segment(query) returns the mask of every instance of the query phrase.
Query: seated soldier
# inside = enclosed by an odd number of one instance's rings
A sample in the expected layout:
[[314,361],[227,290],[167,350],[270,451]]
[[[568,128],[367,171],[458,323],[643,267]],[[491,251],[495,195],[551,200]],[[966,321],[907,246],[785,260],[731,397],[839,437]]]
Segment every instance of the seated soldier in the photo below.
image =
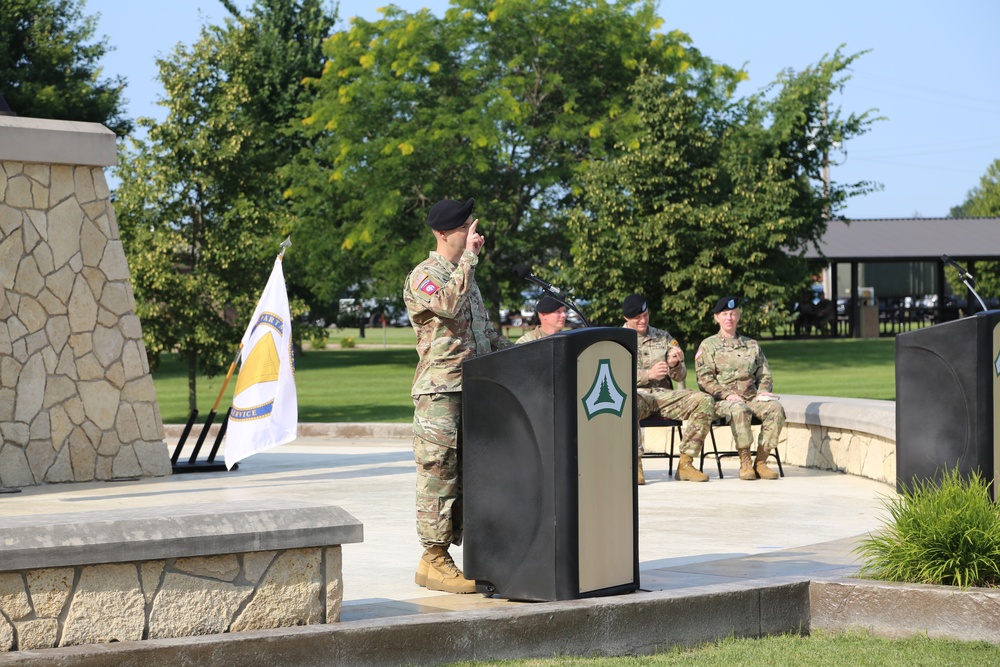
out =
[[538,301],[535,310],[540,323],[537,327],[518,338],[517,343],[524,343],[536,340],[563,330],[566,320],[566,309],[564,305],[549,295],[545,295]]
[[[687,373],[682,350],[676,340],[666,331],[649,326],[649,312],[645,298],[634,293],[624,300],[622,310],[626,327],[635,330],[638,338],[637,355],[637,412],[640,420],[653,415],[687,422],[683,435],[680,459],[675,474],[675,480],[705,482],[709,477],[693,466],[693,461],[699,457],[713,418],[713,400],[698,390],[674,389],[672,381],[683,382]],[[642,452],[640,448],[636,482],[641,485],[645,483],[642,467]]]
[[[715,399],[715,413],[729,421],[740,460],[740,480],[769,479],[776,480],[780,475],[767,467],[767,457],[776,445],[785,420],[785,412],[772,391],[772,380],[767,361],[756,340],[737,334],[741,311],[736,297],[724,297],[714,306],[714,318],[720,329],[719,333],[702,341],[695,356],[697,380],[700,388]],[[753,442],[751,423],[753,416],[757,416],[762,422],[755,462],[751,460],[750,449]]]
[[833,301],[826,298],[824,291],[818,291],[814,300],[814,306],[816,310],[816,326],[821,336],[832,335],[835,333],[836,314],[836,307]]

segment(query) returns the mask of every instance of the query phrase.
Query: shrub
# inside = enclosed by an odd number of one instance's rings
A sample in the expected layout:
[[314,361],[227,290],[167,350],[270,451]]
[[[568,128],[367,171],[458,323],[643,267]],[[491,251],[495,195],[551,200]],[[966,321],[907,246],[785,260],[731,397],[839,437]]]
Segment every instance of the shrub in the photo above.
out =
[[345,337],[340,340],[340,344],[341,348],[355,348],[355,341],[353,337]]
[[324,329],[321,333],[316,333],[311,336],[309,340],[312,349],[317,350],[325,350],[328,344],[329,336]]
[[858,576],[887,581],[962,586],[995,586],[1000,584],[1000,509],[991,499],[990,484],[977,472],[965,480],[957,470],[945,470],[939,485],[930,480],[915,481],[897,497],[886,499],[883,504],[891,518],[885,529],[876,534],[871,534],[854,550],[865,559]]

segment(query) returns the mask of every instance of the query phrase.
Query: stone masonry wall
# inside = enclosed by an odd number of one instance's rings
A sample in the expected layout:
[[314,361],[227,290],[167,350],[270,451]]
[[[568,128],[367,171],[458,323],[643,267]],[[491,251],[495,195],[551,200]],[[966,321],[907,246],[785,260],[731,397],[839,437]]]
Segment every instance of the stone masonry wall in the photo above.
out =
[[170,474],[171,467],[132,292],[130,278],[103,170],[99,167],[0,161],[0,436],[0,487],[18,487],[50,482],[83,481]]
[[336,622],[340,619],[343,597],[341,546],[331,546],[137,562],[77,566],[0,573],[0,651],[39,649],[89,644],[191,636]]

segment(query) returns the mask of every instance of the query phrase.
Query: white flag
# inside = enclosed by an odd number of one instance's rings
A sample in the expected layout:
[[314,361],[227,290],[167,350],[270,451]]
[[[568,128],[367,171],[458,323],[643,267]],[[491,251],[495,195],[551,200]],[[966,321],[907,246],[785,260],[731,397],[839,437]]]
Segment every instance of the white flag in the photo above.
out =
[[291,321],[280,256],[279,255],[245,334],[242,339],[241,362],[226,434],[225,458],[227,469],[231,469],[239,461],[257,452],[290,442],[297,437],[298,414],[293,361]]

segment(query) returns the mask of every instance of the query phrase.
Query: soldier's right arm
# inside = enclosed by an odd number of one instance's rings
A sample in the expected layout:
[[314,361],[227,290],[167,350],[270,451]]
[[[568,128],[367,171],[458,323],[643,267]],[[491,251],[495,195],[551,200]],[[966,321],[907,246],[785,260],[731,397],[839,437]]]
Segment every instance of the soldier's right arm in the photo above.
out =
[[456,268],[447,277],[441,272],[434,271],[435,267],[427,266],[422,270],[415,270],[408,281],[407,290],[412,299],[424,309],[443,319],[455,319],[461,309],[474,281],[474,270],[479,258],[469,250],[465,250],[462,255]]
[[711,395],[718,400],[724,399],[728,393],[727,389],[717,380],[715,362],[715,349],[708,338],[701,343],[695,356],[696,368],[696,375],[699,387],[703,391]]
[[642,388],[648,386],[649,382],[649,378],[648,369],[642,368],[641,363],[637,355],[637,371],[636,375],[637,379],[637,383],[636,384],[638,388]]

